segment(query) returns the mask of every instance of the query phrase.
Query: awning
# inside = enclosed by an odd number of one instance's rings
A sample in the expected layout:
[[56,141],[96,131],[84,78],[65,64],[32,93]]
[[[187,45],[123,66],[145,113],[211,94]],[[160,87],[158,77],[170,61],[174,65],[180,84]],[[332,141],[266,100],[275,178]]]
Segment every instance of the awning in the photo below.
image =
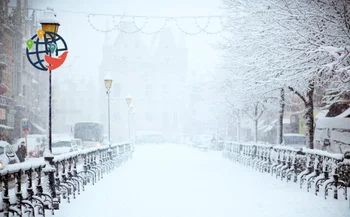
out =
[[32,122],[30,123],[38,130],[42,133],[46,133],[46,130],[39,126],[39,125]]
[[9,130],[13,130],[14,128],[6,125],[0,124],[0,128],[6,129]]

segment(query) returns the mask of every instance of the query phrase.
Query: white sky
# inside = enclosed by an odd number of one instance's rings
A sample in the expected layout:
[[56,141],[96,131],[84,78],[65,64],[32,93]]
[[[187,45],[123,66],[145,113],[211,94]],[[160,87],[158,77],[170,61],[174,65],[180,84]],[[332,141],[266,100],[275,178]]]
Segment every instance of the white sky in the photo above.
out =
[[[220,8],[221,4],[221,0],[202,1],[204,0],[178,0],[176,1],[168,0],[75,0],[37,0],[32,7],[41,8],[52,7],[56,11],[61,24],[59,33],[66,41],[69,47],[69,56],[67,61],[64,66],[69,66],[75,57],[79,57],[74,63],[72,70],[75,74],[79,72],[92,76],[97,75],[99,66],[102,58],[102,45],[104,41],[104,33],[98,32],[91,27],[88,22],[87,15],[83,14],[76,14],[61,12],[64,11],[78,11],[95,13],[158,16],[196,16],[217,15],[224,14]],[[188,36],[180,32],[173,21],[166,26],[172,28],[178,40],[186,44],[189,50],[189,60],[188,73],[195,71],[198,79],[205,79],[205,75],[208,71],[212,74],[220,58],[219,51],[211,47],[220,40],[220,35],[212,35],[202,34],[194,36]],[[97,16],[91,20],[98,29],[106,29],[107,21],[112,24],[112,17]],[[188,19],[179,22],[182,28],[188,31],[197,32],[195,23]],[[152,19],[148,21],[148,28],[144,31],[150,31],[155,30],[162,25],[162,20],[156,20]],[[221,28],[217,19],[210,21],[213,23],[208,30],[214,32]],[[135,21],[141,26],[144,19],[141,18]],[[206,20],[200,19],[200,24],[205,25]],[[114,30],[111,34],[117,35],[118,30]],[[36,13],[39,17],[42,12]]]

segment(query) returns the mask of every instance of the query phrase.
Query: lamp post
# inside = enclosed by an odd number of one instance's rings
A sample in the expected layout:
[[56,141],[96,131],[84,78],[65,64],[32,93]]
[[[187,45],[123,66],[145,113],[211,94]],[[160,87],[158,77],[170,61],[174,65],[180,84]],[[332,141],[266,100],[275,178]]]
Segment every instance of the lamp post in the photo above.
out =
[[132,103],[131,103],[129,107],[129,113],[128,111],[129,115],[128,113],[129,117],[129,140],[131,140],[131,130],[132,132],[131,128],[132,122],[131,124],[131,119],[134,107]]
[[105,87],[106,89],[106,93],[108,97],[108,136],[109,146],[111,146],[110,133],[110,91],[112,84],[112,79],[109,74],[107,74],[104,79]]
[[[39,21],[42,26],[42,30],[46,33],[44,34],[45,38],[44,39],[47,44],[55,38],[51,38],[51,36],[54,37],[57,33],[60,25],[56,18],[56,14],[52,8],[46,8],[48,9],[44,12],[44,16]],[[50,69],[49,71],[49,134],[48,149],[45,149],[44,159],[50,166],[46,168],[54,168],[54,163],[53,161],[54,157],[52,154],[52,74]],[[59,199],[57,198],[57,194],[55,184],[55,180],[54,169],[50,169],[45,172],[48,176],[49,181],[50,185],[49,186],[51,191],[51,195],[53,203],[53,208],[57,210],[59,207]],[[49,50],[49,54],[51,57],[51,51],[47,47],[46,50]],[[46,152],[49,151],[49,153]]]
[[129,133],[128,131],[129,137],[129,141],[131,138],[130,132],[131,134],[130,125],[130,112],[132,108],[131,105],[132,98],[130,94],[128,94],[126,98],[126,102],[128,107],[128,129]]
[[136,130],[135,115],[135,111],[134,107],[132,107],[131,116],[131,127],[132,125],[131,130],[131,135],[132,141],[134,144],[136,135]]
[[[39,21],[41,25],[44,32],[48,32],[56,34],[60,25],[52,8],[47,8],[47,9],[44,13],[43,17]],[[49,142],[48,144],[50,153],[52,154],[52,74],[50,69],[49,72]],[[45,34],[46,39],[44,39],[49,41],[52,40],[50,34]],[[51,55],[51,50],[50,52],[50,57]]]

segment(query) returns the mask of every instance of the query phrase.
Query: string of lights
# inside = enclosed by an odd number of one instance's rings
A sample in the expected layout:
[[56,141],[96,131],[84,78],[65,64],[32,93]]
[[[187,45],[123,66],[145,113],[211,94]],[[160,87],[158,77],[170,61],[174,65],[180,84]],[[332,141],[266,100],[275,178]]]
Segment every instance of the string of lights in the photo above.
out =
[[[150,19],[155,17],[142,17],[144,20],[143,24],[140,27],[136,22],[136,18],[142,18],[140,17],[133,17],[125,16],[119,17],[119,22],[115,21],[118,16],[113,16],[113,27],[108,29],[103,29],[97,28],[92,22],[90,18],[96,16],[92,14],[88,14],[88,21],[91,27],[95,30],[99,32],[105,33],[110,32],[117,30],[123,33],[127,34],[131,34],[140,33],[148,35],[157,34],[163,30],[169,23],[174,22],[177,28],[183,33],[187,35],[192,35],[192,36],[204,33],[209,35],[218,34],[224,31],[225,27],[222,18],[217,18],[207,17],[204,27],[200,26],[198,21],[199,17],[187,18],[182,18],[178,19],[173,17],[169,17],[163,18],[163,22],[157,30],[153,31],[145,31],[146,27]],[[190,20],[194,20],[195,26],[198,31],[192,32],[187,31],[179,24],[178,20],[184,20],[186,21]],[[208,29],[212,19],[220,19],[221,28],[214,32],[208,31]],[[133,30],[127,30],[121,27],[121,23],[126,19],[124,18],[128,18],[133,25],[128,27],[135,29]],[[155,19],[161,19],[160,17]]]
[[[132,20],[133,26],[137,29],[133,31],[129,31],[123,30],[120,26],[119,24],[118,29],[121,32],[128,34],[132,34],[136,33],[141,32],[142,29],[146,26],[148,22],[148,18],[145,18],[145,20],[142,26],[140,27],[138,27],[135,21],[135,17],[133,17]],[[120,19],[123,20],[123,18]]]
[[225,27],[224,23],[223,22],[222,18],[218,18],[220,19],[221,28],[219,30],[212,32],[207,31],[207,29],[210,23],[210,19],[207,20],[207,25],[203,28],[199,25],[198,20],[196,17],[195,22],[196,26],[200,29],[203,31],[201,32],[203,32],[210,35],[218,34],[224,31]]
[[105,33],[113,31],[117,29],[118,28],[117,25],[114,25],[114,27],[110,29],[104,29],[106,30],[99,29],[92,24],[90,17],[94,17],[96,15],[91,14],[90,13],[87,17],[88,22],[91,27],[95,30],[99,32],[103,32]]
[[[57,10],[56,13],[67,13],[83,15],[87,15],[87,20],[91,28],[97,31],[102,33],[106,33],[114,31],[119,31],[126,34],[131,34],[140,33],[148,35],[157,34],[163,30],[170,22],[174,22],[178,30],[187,35],[210,34],[208,35],[218,34],[224,31],[226,27],[223,21],[224,15],[192,16],[155,16],[133,15],[117,14],[99,13],[95,13],[78,11],[62,10]],[[113,22],[113,27],[106,29],[98,28],[93,22],[93,18],[98,16],[111,17]],[[195,20],[194,25],[198,31],[192,32],[186,31],[179,23],[180,20],[185,20],[186,23],[191,20]],[[157,29],[153,31],[149,31],[145,30],[147,25],[151,19],[163,20],[162,25]],[[209,26],[213,19],[219,19],[221,27],[218,31],[209,31]],[[130,20],[133,24],[134,30],[127,30],[122,27],[121,23],[126,19]],[[33,18],[36,11],[45,11],[45,9],[35,8],[25,8],[25,10],[32,10],[32,15],[27,19],[22,22],[28,22]],[[141,26],[137,25],[135,19],[137,18],[143,18],[145,21]],[[197,19],[206,19],[207,21],[203,28],[199,23]],[[120,19],[118,23],[116,20],[116,17]]]
[[148,35],[157,34],[163,30],[167,25],[171,19],[166,18],[164,22],[161,27],[157,30],[152,32],[147,32],[143,30],[141,30],[141,33]]

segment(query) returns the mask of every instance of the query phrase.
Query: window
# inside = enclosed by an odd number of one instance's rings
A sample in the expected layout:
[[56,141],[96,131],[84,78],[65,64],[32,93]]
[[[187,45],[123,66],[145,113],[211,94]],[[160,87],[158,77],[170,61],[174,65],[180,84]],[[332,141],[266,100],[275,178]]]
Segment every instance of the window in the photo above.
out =
[[152,113],[150,112],[146,112],[145,116],[147,117],[145,117],[147,121],[152,121]]
[[22,90],[23,88],[22,93],[23,94],[21,95],[26,96],[26,85],[23,85]]
[[176,126],[178,125],[178,117],[177,113],[174,113],[173,116],[173,125]]
[[150,97],[151,96],[152,86],[151,84],[146,84],[145,91],[145,95],[146,97]]
[[27,68],[26,67],[26,60],[27,62],[26,57],[24,54],[22,58],[23,60],[23,69]]
[[167,128],[168,124],[169,124],[168,115],[166,112],[163,112],[162,117],[162,122],[163,128]]
[[6,155],[10,156],[14,154],[14,152],[10,146],[6,146],[6,150],[5,148],[6,152]]
[[53,142],[52,147],[60,148],[58,147],[71,147],[72,145],[70,141],[59,141],[54,143]]
[[169,91],[169,85],[167,84],[163,84],[162,87],[162,91],[164,95],[167,95]]

